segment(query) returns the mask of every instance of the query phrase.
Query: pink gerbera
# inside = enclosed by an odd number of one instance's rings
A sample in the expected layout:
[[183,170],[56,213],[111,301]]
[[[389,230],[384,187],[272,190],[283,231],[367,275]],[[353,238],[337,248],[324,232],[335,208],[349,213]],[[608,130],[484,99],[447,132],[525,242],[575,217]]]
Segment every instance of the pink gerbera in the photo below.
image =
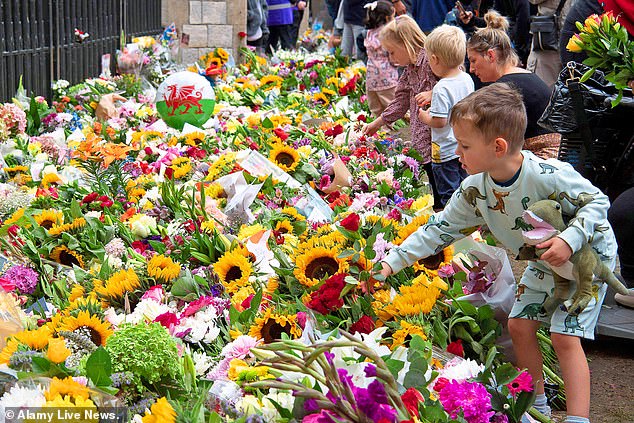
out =
[[533,387],[532,378],[530,374],[526,371],[524,371],[517,376],[512,382],[506,385],[506,386],[513,397],[522,392],[529,392],[533,391]]

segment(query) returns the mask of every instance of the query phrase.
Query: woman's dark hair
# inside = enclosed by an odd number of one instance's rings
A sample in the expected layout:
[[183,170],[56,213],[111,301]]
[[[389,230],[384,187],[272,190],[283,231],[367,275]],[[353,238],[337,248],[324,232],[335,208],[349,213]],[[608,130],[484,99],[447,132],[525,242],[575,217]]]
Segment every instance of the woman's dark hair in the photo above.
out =
[[[394,13],[394,7],[390,1],[382,0],[378,0],[374,2],[366,5],[367,12],[365,21],[365,25],[366,29],[375,29],[380,27],[387,23],[387,18],[392,16]],[[370,6],[376,4],[374,8]]]

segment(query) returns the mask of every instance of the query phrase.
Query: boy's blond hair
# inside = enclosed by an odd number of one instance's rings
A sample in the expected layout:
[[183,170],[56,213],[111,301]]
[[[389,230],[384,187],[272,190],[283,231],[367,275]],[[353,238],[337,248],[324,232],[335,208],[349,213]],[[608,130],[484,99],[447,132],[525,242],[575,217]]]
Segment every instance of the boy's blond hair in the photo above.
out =
[[396,46],[403,45],[408,53],[411,62],[415,64],[421,51],[425,46],[426,37],[414,19],[407,15],[400,15],[385,25],[379,34],[379,38],[382,43],[386,42]]
[[466,56],[466,36],[463,30],[455,26],[450,26],[445,24],[434,29],[427,37],[425,42],[425,46],[428,56],[435,55],[439,60],[442,65],[450,68],[454,68],[463,64]]
[[521,94],[508,83],[494,83],[472,93],[454,105],[451,112],[450,121],[452,125],[459,121],[467,121],[484,136],[486,142],[491,142],[497,138],[504,138],[509,145],[509,151],[513,153],[520,151],[523,146],[527,120],[526,111]]

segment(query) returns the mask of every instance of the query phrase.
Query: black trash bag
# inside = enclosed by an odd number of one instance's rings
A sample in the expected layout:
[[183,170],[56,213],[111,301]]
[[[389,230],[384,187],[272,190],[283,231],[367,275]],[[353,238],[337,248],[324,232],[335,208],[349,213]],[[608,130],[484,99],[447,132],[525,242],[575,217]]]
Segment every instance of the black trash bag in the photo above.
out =
[[[620,104],[613,108],[610,103],[618,96],[618,91],[613,84],[606,80],[603,71],[596,70],[591,78],[581,84],[586,117],[591,128],[602,128],[623,129],[627,127],[631,128],[634,115],[634,99],[630,90],[625,90]],[[553,132],[557,132],[563,135],[577,132],[579,129],[572,99],[567,83],[571,79],[580,79],[590,68],[584,64],[569,62],[561,72],[555,86],[548,105],[538,121],[539,125]]]

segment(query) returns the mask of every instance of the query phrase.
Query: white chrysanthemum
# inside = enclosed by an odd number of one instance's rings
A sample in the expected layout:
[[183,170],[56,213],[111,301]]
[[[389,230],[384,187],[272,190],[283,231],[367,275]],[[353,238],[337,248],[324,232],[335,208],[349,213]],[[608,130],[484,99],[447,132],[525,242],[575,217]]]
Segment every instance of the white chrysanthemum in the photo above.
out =
[[169,312],[175,312],[169,306],[159,303],[152,299],[142,299],[137,305],[132,313],[126,317],[125,321],[128,323],[137,324],[141,322],[152,322],[160,315]]
[[44,394],[44,389],[39,385],[29,388],[16,385],[11,388],[10,391],[5,393],[0,400],[0,415],[4,421],[5,411],[5,407],[18,408],[23,408],[40,407],[44,405],[46,401]]
[[208,371],[211,367],[213,363],[213,359],[204,353],[200,352],[193,352],[192,357],[196,373],[199,376],[204,376]]

